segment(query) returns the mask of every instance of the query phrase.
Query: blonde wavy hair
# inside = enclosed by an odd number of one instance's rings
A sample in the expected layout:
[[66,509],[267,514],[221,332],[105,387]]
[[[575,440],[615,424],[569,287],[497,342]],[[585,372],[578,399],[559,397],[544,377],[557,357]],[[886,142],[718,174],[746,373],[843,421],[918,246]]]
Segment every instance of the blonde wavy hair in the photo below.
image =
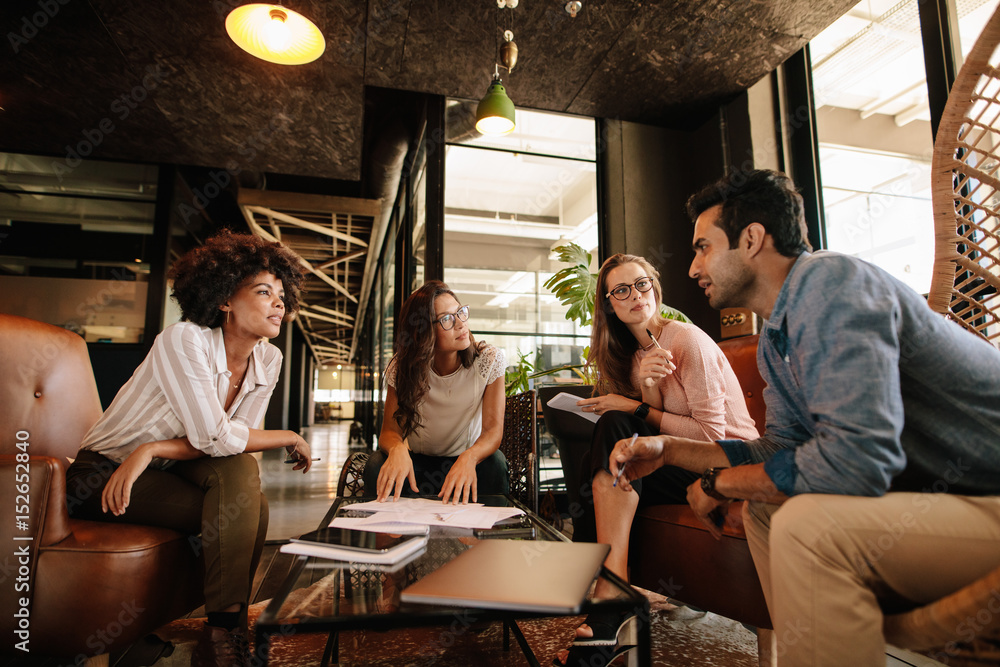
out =
[[[617,316],[610,301],[613,297],[605,296],[610,290],[608,283],[608,274],[617,267],[632,263],[639,265],[652,281],[658,313],[662,304],[662,292],[659,273],[644,257],[620,253],[608,258],[601,267],[598,276],[590,346],[587,362],[588,366],[597,369],[594,395],[618,394],[627,397],[637,399],[641,396],[641,389],[632,385],[631,379],[632,361],[634,354],[641,347],[627,327]],[[660,317],[659,326],[665,326],[669,319]]]

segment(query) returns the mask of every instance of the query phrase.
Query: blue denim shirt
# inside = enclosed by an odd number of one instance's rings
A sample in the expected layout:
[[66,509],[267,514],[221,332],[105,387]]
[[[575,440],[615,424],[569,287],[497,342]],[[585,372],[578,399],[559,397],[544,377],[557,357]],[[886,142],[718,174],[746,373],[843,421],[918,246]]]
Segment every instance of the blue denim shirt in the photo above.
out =
[[800,255],[787,277],[761,333],[757,361],[765,382],[766,433],[755,441],[719,441],[732,465],[765,462],[764,469],[779,490],[788,495],[812,492],[876,497],[891,489],[982,495],[1000,494],[1000,350],[930,310],[924,298],[877,267],[856,258],[826,251]]

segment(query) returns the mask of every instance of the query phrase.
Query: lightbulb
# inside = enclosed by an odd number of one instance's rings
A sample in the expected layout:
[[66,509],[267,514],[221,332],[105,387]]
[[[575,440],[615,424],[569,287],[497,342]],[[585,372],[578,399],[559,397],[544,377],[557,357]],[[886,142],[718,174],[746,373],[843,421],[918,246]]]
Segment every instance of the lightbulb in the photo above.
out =
[[481,134],[497,135],[510,134],[515,128],[515,124],[510,120],[506,118],[498,116],[491,116],[479,120],[476,124],[476,128]]
[[291,32],[286,22],[287,15],[284,11],[277,9],[270,10],[270,19],[264,29],[263,34],[263,39],[265,43],[272,51],[281,52],[288,48],[291,42]]

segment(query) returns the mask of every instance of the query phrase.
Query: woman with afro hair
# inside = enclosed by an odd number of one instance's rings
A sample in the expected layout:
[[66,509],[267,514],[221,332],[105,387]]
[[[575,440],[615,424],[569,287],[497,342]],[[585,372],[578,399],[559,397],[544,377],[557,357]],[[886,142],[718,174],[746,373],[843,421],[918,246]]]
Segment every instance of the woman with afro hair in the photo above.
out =
[[297,462],[293,469],[307,471],[311,464],[309,444],[293,431],[259,429],[278,376],[283,355],[267,340],[279,334],[283,319],[297,310],[302,274],[297,256],[279,243],[270,243],[256,237],[223,232],[177,260],[168,275],[184,321],[168,326],[156,338],[149,353],[85,438],[77,457],[67,472],[67,499],[72,516],[85,519],[166,527],[201,537],[205,566],[204,592],[207,621],[192,657],[192,665],[241,665],[249,662],[247,612],[251,585],[267,532],[268,506],[260,488],[259,466],[250,453],[284,447]]
[[373,453],[364,470],[365,489],[375,489],[379,502],[408,491],[425,495],[437,495],[447,502],[475,502],[479,494],[505,494],[510,490],[506,459],[498,448],[502,437],[504,400],[504,351],[484,343],[476,343],[466,323],[469,316],[468,306],[461,305],[446,283],[432,279],[412,294],[403,304],[397,326],[395,354],[383,374],[386,390],[383,423],[379,439],[379,450]]

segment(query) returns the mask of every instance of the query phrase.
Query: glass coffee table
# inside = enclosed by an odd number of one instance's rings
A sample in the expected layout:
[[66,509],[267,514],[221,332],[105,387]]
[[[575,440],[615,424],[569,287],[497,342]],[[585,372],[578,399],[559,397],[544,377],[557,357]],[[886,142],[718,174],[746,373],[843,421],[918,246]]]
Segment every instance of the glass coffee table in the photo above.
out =
[[[478,500],[487,505],[517,507],[525,512],[524,516],[505,521],[503,526],[485,532],[432,527],[426,549],[408,562],[391,566],[378,566],[362,563],[350,563],[306,556],[295,556],[288,574],[255,625],[256,636],[255,657],[266,666],[272,638],[302,633],[330,633],[322,663],[339,662],[338,632],[352,630],[386,630],[428,626],[467,626],[471,623],[500,622],[504,623],[503,648],[509,650],[509,636],[513,634],[530,666],[540,665],[517,624],[517,620],[547,616],[536,612],[461,608],[400,602],[400,591],[482,540],[499,538],[567,541],[565,537],[516,500],[503,496],[483,496]],[[596,610],[612,612],[638,608],[636,662],[644,667],[651,664],[651,657],[648,601],[617,576],[602,567],[599,577],[606,578],[621,595],[615,600],[586,599],[579,610],[582,615]],[[319,525],[325,528],[334,517],[361,515],[350,510],[351,504],[373,499],[369,497],[337,498]]]

